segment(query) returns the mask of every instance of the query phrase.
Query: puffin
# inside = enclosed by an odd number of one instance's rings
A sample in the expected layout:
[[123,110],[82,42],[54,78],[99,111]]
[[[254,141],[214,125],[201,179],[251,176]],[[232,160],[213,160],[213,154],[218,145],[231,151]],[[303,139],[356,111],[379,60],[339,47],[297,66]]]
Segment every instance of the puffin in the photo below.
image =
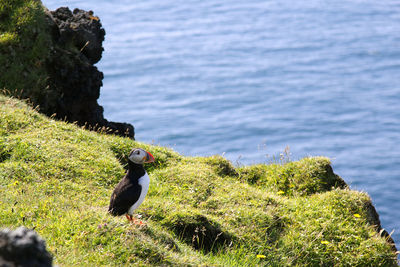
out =
[[112,193],[108,210],[109,213],[114,216],[118,216],[125,215],[129,222],[137,222],[133,217],[133,213],[141,204],[144,200],[149,188],[150,179],[146,171],[143,166],[144,163],[151,163],[155,160],[152,154],[140,148],[134,148],[130,153],[128,157],[128,170],[126,174],[117,185]]

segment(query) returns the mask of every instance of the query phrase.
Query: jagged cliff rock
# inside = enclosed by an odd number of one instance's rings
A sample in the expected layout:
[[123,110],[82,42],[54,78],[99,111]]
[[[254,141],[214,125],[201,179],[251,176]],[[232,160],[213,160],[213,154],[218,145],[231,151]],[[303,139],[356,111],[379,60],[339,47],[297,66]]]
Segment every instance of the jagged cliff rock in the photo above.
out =
[[134,129],[132,125],[124,123],[109,122],[103,116],[103,108],[96,102],[100,95],[100,88],[102,85],[103,74],[93,65],[99,61],[103,50],[102,43],[104,39],[105,33],[98,17],[95,17],[91,11],[87,12],[76,8],[72,13],[67,7],[61,7],[54,11],[48,11],[48,22],[51,30],[51,34],[54,44],[50,58],[47,63],[47,69],[50,77],[49,84],[50,88],[47,102],[41,103],[40,107],[46,114],[55,113],[57,118],[65,118],[69,121],[76,122],[80,125],[87,125],[91,128],[108,128],[111,132],[128,136],[134,138]]
[[15,230],[4,229],[0,231],[0,267],[12,267],[16,266],[21,267],[47,267],[52,266],[52,256],[46,249],[45,241],[37,235],[35,231],[24,227],[20,227]]
[[134,138],[134,129],[132,125],[124,123],[110,122],[103,117],[103,109],[97,102],[102,84],[103,74],[94,64],[100,61],[103,49],[102,44],[105,32],[98,17],[94,16],[93,12],[76,9],[72,11],[66,7],[61,7],[54,11],[49,11],[43,7],[40,1],[32,1],[14,0],[16,1],[2,3],[0,10],[0,90],[7,94],[20,98],[27,99],[43,113],[50,116],[54,114],[56,118],[73,122],[91,129],[103,129],[109,132]]
[[371,202],[370,202],[365,205],[365,209],[367,210],[368,218],[370,224],[375,226],[377,231],[381,237],[384,237],[388,242],[391,246],[393,251],[396,252],[397,248],[395,242],[389,233],[383,228],[382,227],[380,220],[379,215],[375,208]]

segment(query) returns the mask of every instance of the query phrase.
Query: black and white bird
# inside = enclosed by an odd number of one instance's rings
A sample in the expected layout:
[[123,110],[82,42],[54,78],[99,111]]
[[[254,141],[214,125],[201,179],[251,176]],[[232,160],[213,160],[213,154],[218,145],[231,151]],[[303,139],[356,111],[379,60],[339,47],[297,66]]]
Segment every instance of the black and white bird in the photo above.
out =
[[115,188],[111,196],[108,212],[115,216],[120,216],[125,214],[129,221],[137,221],[133,219],[133,213],[135,209],[137,209],[144,200],[148,190],[150,182],[150,179],[146,171],[143,166],[144,163],[149,163],[154,162],[154,158],[152,154],[140,148],[135,148],[130,153],[128,159],[128,166],[129,168],[127,173]]

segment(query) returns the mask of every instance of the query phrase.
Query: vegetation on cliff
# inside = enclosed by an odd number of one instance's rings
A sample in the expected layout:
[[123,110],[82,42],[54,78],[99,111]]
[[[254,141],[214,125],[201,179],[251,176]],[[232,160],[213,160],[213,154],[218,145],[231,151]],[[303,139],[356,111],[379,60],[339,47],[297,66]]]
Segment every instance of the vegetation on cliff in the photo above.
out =
[[[0,226],[14,228],[21,225],[34,229],[46,240],[49,249],[55,257],[55,263],[64,266],[84,266],[121,265],[129,263],[148,265],[219,265],[316,266],[320,265],[369,266],[396,266],[396,256],[390,244],[377,231],[376,220],[371,212],[371,201],[368,194],[347,189],[342,179],[333,173],[328,159],[323,157],[305,158],[300,161],[278,164],[235,167],[221,156],[203,157],[185,157],[168,148],[136,142],[130,139],[87,131],[73,124],[57,121],[40,114],[21,101],[0,95]],[[132,147],[141,147],[151,152],[157,161],[147,167],[152,181],[147,198],[138,211],[146,225],[142,227],[128,223],[124,217],[113,217],[107,214],[108,201],[114,186],[124,174],[126,166],[126,155]]]
[[[57,265],[64,266],[121,266],[131,263],[138,265],[173,265],[252,266],[256,265],[277,266],[397,266],[393,246],[381,235],[379,219],[366,193],[349,190],[343,180],[333,172],[329,159],[322,157],[305,158],[299,161],[276,164],[235,167],[221,156],[203,157],[185,157],[168,148],[136,142],[131,139],[87,131],[77,125],[55,120],[39,113],[24,102],[0,94],[0,227],[16,228],[21,225],[34,229],[45,239]],[[23,89],[32,92],[31,99],[43,99],[49,97],[47,60],[54,41],[50,36],[46,14],[39,0],[0,0],[0,88],[13,95],[23,95]],[[146,226],[130,225],[124,217],[112,217],[107,212],[109,198],[114,187],[126,170],[126,154],[134,147],[141,147],[151,152],[156,157],[156,163],[146,166],[152,181],[145,201],[138,210]],[[78,11],[74,15],[66,8],[57,13],[57,19],[78,15],[85,18],[91,15]],[[70,55],[77,60],[83,55]],[[83,52],[75,47],[74,52]]]
[[102,43],[104,39],[105,32],[98,17],[93,16],[93,13],[78,9],[72,11],[65,7],[52,11],[46,10],[38,0],[0,0],[0,89],[7,89],[6,94],[22,98],[29,98],[34,105],[39,107],[42,113],[82,125],[92,129],[107,128],[109,132],[134,138],[134,128],[130,124],[107,121],[103,115],[103,109],[97,102],[102,84],[103,74],[93,65],[100,60],[103,50]]
[[29,1],[20,0],[14,1],[0,0],[0,89],[6,87],[12,95],[24,95],[28,93],[35,99],[41,99],[45,97],[46,92],[45,88],[48,83],[48,74],[45,65],[45,60],[50,56],[51,38],[46,25],[46,18],[40,1],[31,0]]

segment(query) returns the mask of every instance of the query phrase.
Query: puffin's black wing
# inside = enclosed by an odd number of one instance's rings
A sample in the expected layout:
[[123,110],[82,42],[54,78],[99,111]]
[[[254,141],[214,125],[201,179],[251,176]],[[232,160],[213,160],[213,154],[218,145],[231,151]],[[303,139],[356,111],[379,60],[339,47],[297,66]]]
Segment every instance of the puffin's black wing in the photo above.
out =
[[141,191],[141,186],[138,184],[132,184],[127,178],[123,178],[114,190],[112,195],[110,201],[108,212],[115,216],[123,215],[128,212],[129,208],[139,199]]

